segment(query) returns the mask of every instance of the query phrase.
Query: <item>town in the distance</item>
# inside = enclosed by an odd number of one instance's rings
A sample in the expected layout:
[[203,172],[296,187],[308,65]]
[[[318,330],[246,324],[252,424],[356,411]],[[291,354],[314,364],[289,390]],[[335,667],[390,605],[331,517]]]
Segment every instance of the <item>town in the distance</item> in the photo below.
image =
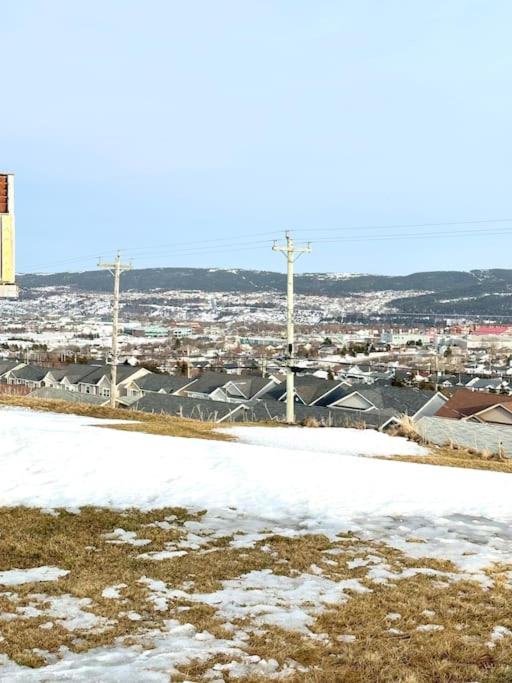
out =
[[[404,415],[417,419],[436,415],[500,425],[512,423],[512,413],[500,406],[512,396],[512,326],[500,312],[506,304],[512,271],[483,271],[443,273],[420,273],[396,278],[346,273],[306,274],[295,276],[293,357],[287,353],[287,300],[284,274],[259,271],[163,268],[120,272],[119,318],[116,323],[115,394],[113,398],[113,367],[112,276],[104,270],[79,273],[26,274],[14,279],[14,199],[14,176],[4,173],[3,244],[12,246],[3,250],[2,277],[5,297],[0,300],[0,393],[84,402],[119,407],[216,422],[285,420],[288,389],[285,372],[293,372],[293,421],[331,426],[362,426],[382,430],[398,424]],[[471,308],[487,306],[489,311],[479,315],[444,311],[461,303]],[[493,312],[493,300],[500,301],[500,309]],[[489,395],[482,410],[482,391]]]
[[152,0],[148,2],[27,0],[1,3],[3,107],[0,111],[0,683],[512,683],[512,296],[510,159],[512,2],[269,2]]

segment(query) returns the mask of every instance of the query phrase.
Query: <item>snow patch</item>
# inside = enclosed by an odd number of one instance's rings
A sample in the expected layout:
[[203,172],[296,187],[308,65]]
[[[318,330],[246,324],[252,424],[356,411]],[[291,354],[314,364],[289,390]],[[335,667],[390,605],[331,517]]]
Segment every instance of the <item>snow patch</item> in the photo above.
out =
[[13,569],[0,572],[0,584],[6,586],[12,586],[35,582],[55,581],[69,573],[69,571],[53,567],[42,566],[28,569]]
[[214,606],[227,620],[249,618],[256,624],[269,624],[302,632],[309,633],[308,626],[314,622],[314,616],[319,614],[326,605],[344,603],[348,598],[344,591],[369,592],[357,579],[348,579],[336,582],[317,575],[305,574],[295,577],[274,575],[270,569],[258,571],[252,571],[236,579],[225,581],[221,590],[208,594],[196,594],[191,597],[195,600]]

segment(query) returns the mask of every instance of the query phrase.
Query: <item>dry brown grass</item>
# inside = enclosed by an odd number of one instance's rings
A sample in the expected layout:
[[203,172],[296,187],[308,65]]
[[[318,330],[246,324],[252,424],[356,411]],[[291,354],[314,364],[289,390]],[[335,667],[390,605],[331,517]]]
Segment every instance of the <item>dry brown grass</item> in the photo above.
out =
[[[302,669],[286,679],[291,683],[470,683],[512,683],[512,638],[504,638],[491,649],[488,644],[493,627],[500,625],[512,630],[512,599],[507,577],[510,567],[495,567],[493,574],[495,586],[488,590],[466,580],[440,582],[436,576],[419,575],[379,585],[366,578],[368,567],[349,565],[352,560],[373,555],[395,573],[412,566],[456,573],[456,568],[446,560],[413,559],[383,543],[362,541],[349,532],[332,541],[316,533],[290,538],[273,534],[249,548],[231,548],[232,537],[214,538],[197,550],[189,549],[185,556],[156,561],[139,558],[141,553],[162,550],[169,543],[179,543],[188,534],[184,523],[201,519],[202,514],[175,507],[148,512],[83,508],[79,515],[59,509],[57,517],[31,508],[0,508],[0,570],[48,565],[70,570],[68,575],[56,581],[0,588],[0,613],[16,615],[12,620],[0,620],[0,651],[23,666],[40,667],[46,662],[38,651],[56,653],[64,646],[78,652],[113,643],[117,637],[136,643],[151,629],[164,629],[164,620],[172,618],[213,634],[217,638],[231,638],[214,606],[177,598],[169,601],[168,609],[157,613],[148,600],[151,592],[138,580],[145,575],[176,588],[193,581],[192,592],[207,593],[219,589],[223,581],[237,578],[251,571],[269,569],[276,574],[295,577],[311,572],[312,564],[331,580],[357,579],[371,592],[351,594],[345,605],[331,605],[317,615],[310,629],[316,637],[273,626],[257,627],[247,619],[234,622],[250,634],[244,652],[266,659],[274,658],[281,667],[292,661]],[[92,604],[83,608],[110,622],[101,630],[69,631],[56,621],[50,630],[40,628],[48,616],[22,617],[16,610],[34,604],[34,593],[90,599]],[[212,425],[151,415],[129,413],[140,420],[141,431],[204,438],[227,438],[214,432]],[[398,456],[392,459],[511,472],[512,463],[487,460],[463,450],[435,449],[425,458]],[[15,397],[0,397],[0,404],[110,419],[127,418],[126,411]],[[233,657],[215,656],[205,662],[191,662],[181,668],[181,680],[201,681],[214,664],[227,664]],[[119,527],[151,542],[141,547],[109,543],[108,534]],[[125,583],[120,600],[102,597],[104,587]],[[445,627],[439,632],[417,632],[417,625],[432,622]],[[261,683],[266,677],[248,676],[239,683]],[[395,611],[402,617],[393,623],[386,616]],[[134,611],[142,618],[133,622],[125,614]],[[355,635],[355,642],[343,642],[339,636]],[[171,520],[165,529],[154,524],[165,519]],[[431,609],[436,615],[427,618],[422,611]],[[117,428],[136,428],[134,423]],[[16,594],[15,602],[6,593]]]
[[497,456],[490,456],[466,449],[459,448],[455,449],[448,446],[440,447],[431,446],[429,455],[423,456],[382,456],[382,459],[386,459],[442,466],[486,470],[505,473],[512,473],[512,459],[504,459]]
[[[371,590],[365,593],[352,593],[345,604],[329,606],[314,619],[311,630],[317,637],[273,626],[259,626],[255,632],[249,619],[233,620],[250,634],[244,650],[247,654],[276,660],[282,668],[292,660],[303,669],[285,680],[295,683],[365,683],[369,681],[380,683],[469,683],[504,683],[512,680],[512,638],[504,638],[492,649],[487,646],[493,628],[499,624],[512,630],[512,602],[506,576],[511,567],[495,567],[493,574],[495,586],[488,590],[466,580],[440,581],[438,576],[418,575],[380,585],[366,577],[368,567],[350,565],[351,560],[372,556],[396,573],[411,566],[457,573],[450,561],[411,558],[383,543],[362,541],[349,532],[332,541],[322,535],[312,534],[291,538],[272,534],[251,548],[230,548],[231,537],[218,538],[182,557],[153,561],[137,557],[144,552],[163,549],[168,542],[178,543],[186,534],[185,522],[200,520],[203,514],[173,508],[144,512],[83,508],[79,515],[61,510],[56,517],[30,508],[0,508],[0,570],[48,565],[69,570],[69,574],[58,581],[0,588],[0,612],[14,614],[17,607],[31,605],[35,592],[51,596],[68,595],[92,600],[91,606],[82,608],[112,622],[102,631],[70,632],[56,622],[51,631],[39,627],[48,617],[19,618],[0,622],[0,651],[24,666],[39,667],[45,660],[34,649],[56,652],[64,645],[77,652],[112,643],[118,636],[137,643],[147,630],[163,628],[164,619],[174,618],[221,638],[231,637],[214,607],[182,598],[170,600],[167,611],[157,612],[150,606],[148,588],[139,582],[141,575],[159,579],[175,589],[192,580],[194,593],[216,591],[224,580],[237,578],[252,570],[271,569],[274,573],[295,577],[312,572],[312,563],[334,582],[354,577]],[[205,662],[191,662],[181,668],[182,680],[201,681],[214,664],[227,664],[233,657],[216,656]],[[120,527],[152,542],[142,547],[109,543],[108,534]],[[101,597],[104,587],[124,583],[120,600]],[[444,631],[426,633],[415,630],[424,623],[442,624]],[[131,621],[120,612],[137,611],[142,620]],[[259,676],[240,679],[245,683],[267,680]],[[339,636],[355,635],[355,642],[343,642]],[[402,616],[398,621],[390,621],[387,615],[396,612]],[[166,519],[171,520],[166,528],[153,524]],[[4,595],[15,591],[17,602]],[[436,614],[425,617],[423,610],[431,610]],[[390,627],[399,629],[401,633],[389,632]]]
[[406,438],[409,440],[419,443],[424,443],[424,440],[417,430],[417,426],[414,420],[409,415],[402,415],[398,423],[389,430],[389,434]]
[[[269,628],[265,634],[251,638],[250,650],[266,658],[272,657],[281,661],[287,656],[309,669],[285,679],[296,683],[366,683],[370,681],[377,683],[455,683],[509,681],[512,674],[512,647],[506,639],[499,641],[493,650],[486,643],[495,624],[512,625],[512,610],[507,589],[496,589],[487,594],[473,584],[461,582],[440,590],[429,577],[417,576],[390,586],[378,586],[370,593],[355,595],[343,606],[327,610],[319,616],[314,626],[315,633],[326,635],[325,643],[277,628]],[[424,633],[416,630],[418,626],[431,622],[444,626],[444,631]],[[355,642],[339,642],[338,636],[355,635]],[[386,616],[391,613],[400,613],[399,621],[390,621]],[[433,617],[426,617],[422,613],[425,609],[436,613]],[[247,683],[265,679],[248,677],[242,680]],[[401,633],[391,633],[388,628],[396,628]]]
[[[43,592],[48,595],[71,595],[77,598],[91,598],[94,614],[115,621],[113,625],[101,632],[92,631],[81,633],[77,643],[77,634],[60,627],[46,631],[38,627],[49,618],[17,619],[0,623],[0,632],[4,639],[0,643],[0,650],[19,663],[38,667],[44,662],[32,652],[33,648],[55,651],[63,644],[76,652],[112,642],[116,637],[133,635],[162,625],[169,612],[154,612],[147,600],[149,589],[138,581],[144,575],[176,587],[192,579],[196,592],[213,591],[221,587],[221,580],[237,577],[256,568],[271,568],[274,559],[261,549],[250,549],[242,552],[226,547],[228,539],[213,539],[203,549],[220,548],[219,552],[204,554],[190,551],[186,556],[157,561],[138,558],[141,553],[165,549],[165,543],[181,541],[186,535],[183,522],[200,519],[201,514],[190,514],[179,508],[170,508],[149,512],[134,510],[119,512],[106,509],[82,508],[79,515],[59,509],[57,517],[31,508],[13,508],[0,508],[0,538],[2,542],[0,570],[41,566],[55,566],[69,570],[69,574],[55,582],[24,584],[15,588],[19,599],[15,604],[0,593],[0,612],[15,614],[17,607],[29,605],[33,600],[30,595]],[[186,623],[191,623],[201,630],[207,629],[219,638],[228,636],[213,609],[208,606],[175,599],[172,609],[186,605],[187,612],[173,611],[172,617]],[[115,528],[136,532],[139,538],[149,539],[152,543],[142,546],[110,543],[108,536]],[[126,583],[128,587],[122,590],[122,612],[136,611],[143,619],[135,622],[120,615],[119,601],[102,597],[104,587]],[[152,524],[175,515],[170,529],[163,529]]]
[[125,424],[110,424],[108,428],[159,435],[219,440],[229,441],[233,438],[223,433],[217,432],[215,423],[198,421],[159,414],[153,414],[123,409],[112,409],[108,407],[94,406],[86,404],[77,404],[60,400],[53,400],[33,398],[21,396],[0,395],[0,406],[16,406],[44,412],[59,413],[112,420],[129,420],[133,422]]
[[319,421],[315,418],[311,416],[308,416],[302,420],[301,424],[303,427],[310,428],[317,428],[321,426]]

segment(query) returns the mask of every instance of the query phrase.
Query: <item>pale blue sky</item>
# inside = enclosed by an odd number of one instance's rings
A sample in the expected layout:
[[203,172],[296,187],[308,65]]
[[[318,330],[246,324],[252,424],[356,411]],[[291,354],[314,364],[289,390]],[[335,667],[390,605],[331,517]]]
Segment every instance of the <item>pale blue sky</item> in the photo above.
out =
[[[264,233],[262,240],[287,228],[304,230],[299,236],[314,239],[338,234],[321,230],[350,226],[423,223],[512,217],[512,49],[511,45],[512,5],[509,1],[287,0],[144,0],[25,0],[2,3],[0,22],[2,105],[0,112],[0,168],[17,172],[18,271],[93,268],[95,254],[108,256],[116,247],[150,247],[149,252],[128,252],[137,267],[168,265],[246,267],[282,270],[285,262],[266,245],[242,244],[245,235]],[[298,264],[302,270],[402,273],[418,270],[511,267],[512,235],[381,242],[318,243]],[[244,248],[222,241],[211,252],[161,246],[235,236]]]

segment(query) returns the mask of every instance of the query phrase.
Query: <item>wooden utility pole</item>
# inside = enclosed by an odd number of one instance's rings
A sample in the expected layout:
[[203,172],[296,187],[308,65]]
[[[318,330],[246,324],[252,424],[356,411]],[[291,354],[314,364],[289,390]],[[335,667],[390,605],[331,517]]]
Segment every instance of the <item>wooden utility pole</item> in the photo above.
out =
[[120,251],[118,250],[114,263],[98,263],[99,268],[107,269],[114,277],[113,309],[112,318],[112,336],[111,359],[111,377],[110,400],[110,407],[114,409],[117,405],[117,369],[119,357],[118,335],[119,333],[119,313],[120,291],[120,279],[121,273],[131,269],[132,264],[122,264]]
[[285,234],[286,241],[286,245],[280,247],[275,241],[272,250],[284,253],[287,259],[287,344],[286,357],[287,363],[286,386],[286,417],[287,423],[292,424],[295,422],[294,397],[294,372],[293,368],[294,346],[294,264],[301,254],[311,252],[311,248],[309,243],[304,247],[296,248],[291,234],[288,230]]

